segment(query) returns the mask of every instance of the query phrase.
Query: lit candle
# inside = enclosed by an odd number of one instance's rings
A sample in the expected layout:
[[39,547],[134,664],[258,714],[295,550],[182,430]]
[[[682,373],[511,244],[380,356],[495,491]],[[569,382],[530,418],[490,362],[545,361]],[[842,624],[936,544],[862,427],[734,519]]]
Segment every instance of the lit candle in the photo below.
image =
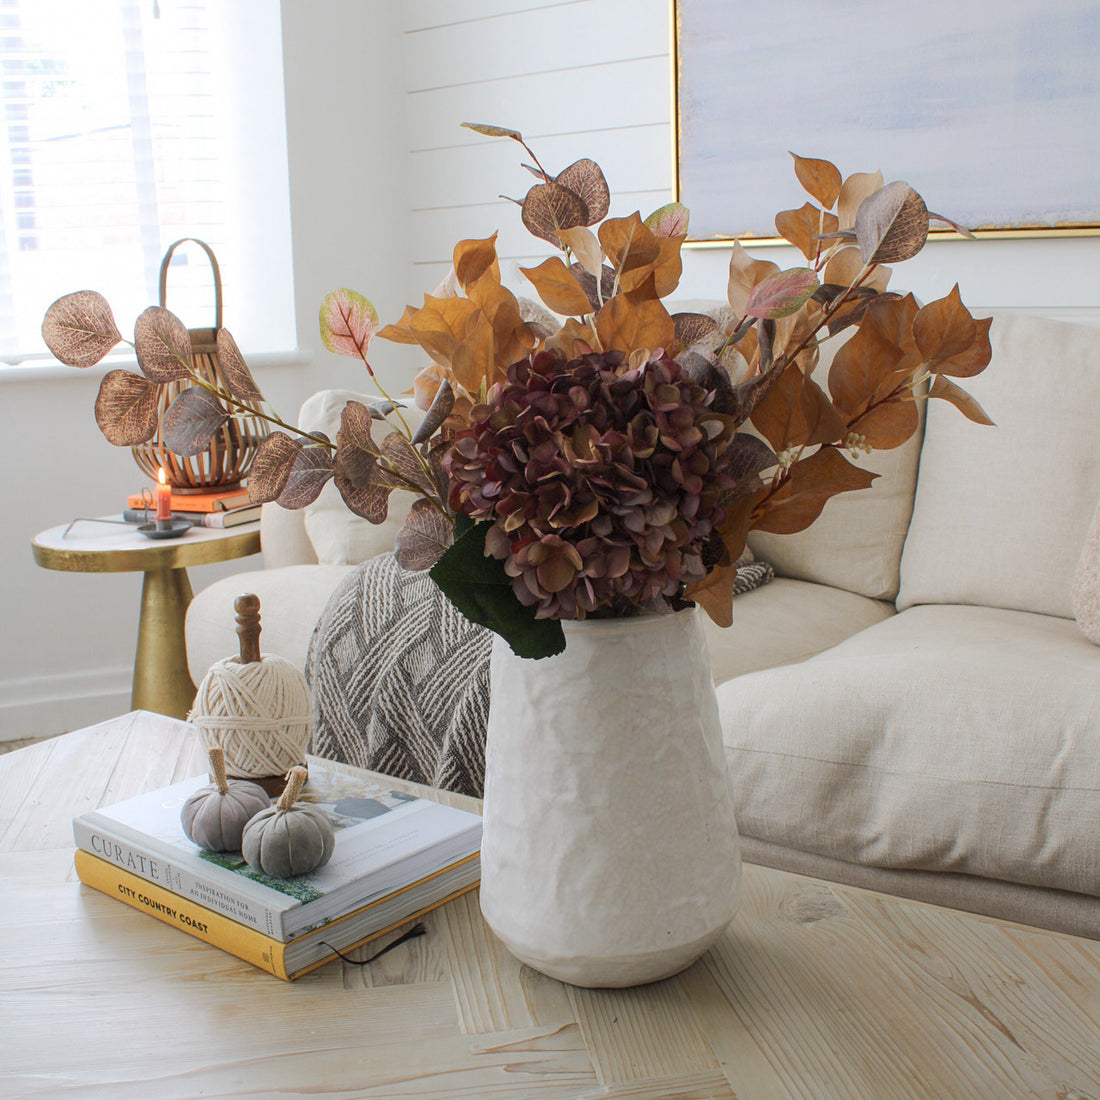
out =
[[158,483],[155,488],[156,511],[155,518],[159,521],[172,519],[171,500],[171,488],[166,482],[165,473],[162,467],[158,469]]

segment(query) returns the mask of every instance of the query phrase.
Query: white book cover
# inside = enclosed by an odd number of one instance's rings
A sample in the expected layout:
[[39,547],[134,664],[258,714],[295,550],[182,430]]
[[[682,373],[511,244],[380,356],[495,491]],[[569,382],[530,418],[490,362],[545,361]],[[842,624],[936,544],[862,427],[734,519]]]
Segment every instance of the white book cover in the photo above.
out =
[[279,940],[286,940],[364,906],[479,851],[481,836],[481,816],[392,790],[356,776],[325,768],[314,761],[299,801],[322,806],[332,819],[337,840],[329,863],[311,873],[277,880],[252,869],[239,853],[204,852],[183,834],[179,813],[189,795],[210,781],[203,775],[78,816],[73,822],[76,845],[133,873]]

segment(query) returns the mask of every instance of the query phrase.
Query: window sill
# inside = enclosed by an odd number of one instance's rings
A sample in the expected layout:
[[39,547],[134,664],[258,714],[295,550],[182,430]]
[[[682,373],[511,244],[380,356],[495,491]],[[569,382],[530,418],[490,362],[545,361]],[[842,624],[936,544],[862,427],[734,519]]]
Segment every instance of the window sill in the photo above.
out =
[[[74,368],[49,359],[0,366],[0,385],[6,383],[51,382],[69,379],[92,378],[99,379],[111,370],[120,369],[139,371],[135,357],[109,356],[94,366],[86,368]],[[300,347],[292,350],[250,354],[246,359],[251,370],[308,366],[311,361],[309,353]]]

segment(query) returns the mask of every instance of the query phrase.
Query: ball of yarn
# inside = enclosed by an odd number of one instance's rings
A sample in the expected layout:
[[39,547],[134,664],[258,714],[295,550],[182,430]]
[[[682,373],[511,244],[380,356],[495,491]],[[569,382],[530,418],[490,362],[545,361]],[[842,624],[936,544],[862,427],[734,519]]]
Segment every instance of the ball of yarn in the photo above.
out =
[[211,667],[198,689],[188,720],[199,729],[205,748],[221,747],[224,752],[227,775],[238,778],[253,778],[284,774],[292,767],[304,762],[311,738],[311,699],[307,682],[303,673],[280,656],[265,655],[259,661],[243,662],[237,655],[218,661]]

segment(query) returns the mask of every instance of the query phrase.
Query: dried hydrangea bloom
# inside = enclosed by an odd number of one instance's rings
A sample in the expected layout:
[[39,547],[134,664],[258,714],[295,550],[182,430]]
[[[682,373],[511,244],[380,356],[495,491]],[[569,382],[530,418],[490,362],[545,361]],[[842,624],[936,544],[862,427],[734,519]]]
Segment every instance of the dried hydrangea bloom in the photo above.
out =
[[732,418],[712,410],[713,394],[682,375],[676,363],[661,355],[632,370],[615,351],[565,361],[547,351],[517,362],[470,414],[470,426],[459,434],[444,463],[451,480],[451,507],[476,520],[491,520],[485,549],[503,562],[519,601],[537,608],[537,617],[582,618],[595,613],[621,614],[678,596],[686,585],[705,576],[704,550],[738,484],[733,471],[735,428]]

